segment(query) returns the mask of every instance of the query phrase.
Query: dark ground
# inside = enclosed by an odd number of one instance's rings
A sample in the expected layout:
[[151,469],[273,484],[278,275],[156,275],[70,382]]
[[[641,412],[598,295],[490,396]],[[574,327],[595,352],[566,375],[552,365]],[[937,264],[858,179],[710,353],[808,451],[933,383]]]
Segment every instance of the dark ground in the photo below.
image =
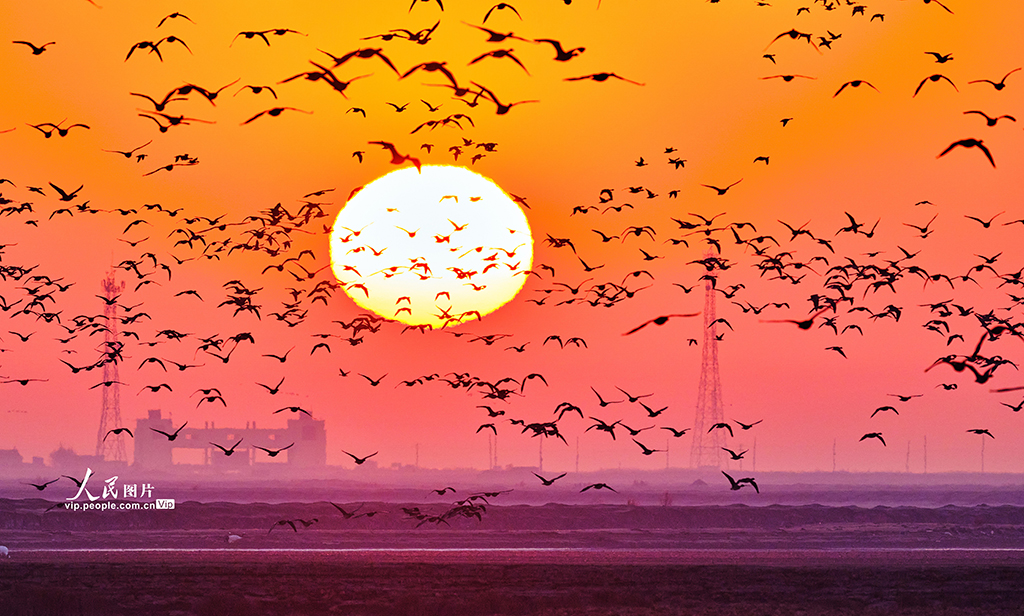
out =
[[[504,614],[517,615],[606,615],[707,614],[753,616],[765,614],[1020,614],[1024,606],[1024,558],[987,554],[927,559],[890,553],[854,557],[788,554],[776,560],[763,554],[752,564],[628,564],[628,555],[618,554],[608,562],[591,563],[585,554],[525,558],[528,562],[500,563],[507,555],[473,563],[463,553],[445,564],[447,556],[407,554],[403,559],[385,558],[376,563],[374,555],[334,555],[299,553],[271,556],[265,553],[188,555],[174,554],[81,554],[56,559],[36,553],[0,566],[0,593],[6,614],[17,616],[48,614],[84,615],[191,614],[229,616],[238,614],[301,615],[325,614],[447,616]],[[676,556],[677,560],[703,560],[703,555]],[[742,563],[750,555],[732,554],[727,557]],[[727,555],[719,554],[709,561],[721,561]]]
[[[375,516],[346,518],[328,502],[256,503],[178,502],[173,511],[43,512],[52,502],[40,499],[0,499],[0,544],[11,548],[11,558],[0,560],[0,616],[199,614],[204,615],[263,614],[287,616],[331,614],[441,616],[527,614],[571,616],[870,614],[952,615],[1024,614],[1024,507],[1008,505],[923,507],[787,505],[748,506],[502,505],[499,496],[476,518],[453,517],[450,524],[420,523],[400,510],[414,506],[434,516],[453,506],[451,502],[385,503],[337,503],[349,511],[380,511]],[[277,526],[280,519],[312,521],[309,527]],[[229,533],[241,537],[229,545]]]

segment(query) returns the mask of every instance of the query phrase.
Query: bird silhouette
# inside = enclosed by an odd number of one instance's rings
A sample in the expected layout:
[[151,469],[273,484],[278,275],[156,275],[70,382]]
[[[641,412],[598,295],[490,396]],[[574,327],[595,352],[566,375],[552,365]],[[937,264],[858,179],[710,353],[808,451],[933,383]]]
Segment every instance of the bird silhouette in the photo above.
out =
[[770,323],[791,323],[796,325],[803,330],[807,330],[811,328],[815,319],[822,314],[829,310],[828,308],[824,308],[815,313],[808,319],[802,321],[790,320],[789,319],[783,320],[761,320],[761,322]]
[[734,436],[732,428],[728,423],[722,422],[713,424],[708,431],[709,434],[716,429],[724,429],[729,432],[730,436]]
[[635,443],[640,447],[642,451],[641,450],[642,455],[648,456],[659,452],[663,452],[666,450],[661,450],[651,449],[646,446],[635,439],[632,439],[634,443]]
[[964,215],[964,217],[975,221],[982,225],[982,227],[986,229],[990,228],[995,219],[1006,212],[1005,211],[997,214],[993,216],[986,220],[981,219],[977,217],[969,215]]
[[858,441],[863,441],[866,439],[873,438],[878,440],[885,446],[886,444],[883,438],[881,433],[877,432],[871,432],[873,433],[868,433],[862,436]]
[[552,39],[534,39],[534,43],[546,43],[551,45],[554,49],[556,53],[554,60],[561,62],[566,62],[586,51],[584,47],[577,47],[568,50],[564,49],[560,41]]
[[730,460],[739,460],[743,459],[744,454],[749,450],[745,450],[742,452],[738,453],[730,449],[722,447],[722,450],[730,454]]
[[937,63],[945,63],[954,59],[952,54],[943,54],[936,52],[923,52],[927,55],[932,55]]
[[375,452],[366,456],[360,457],[343,450],[342,452],[351,457],[356,465],[361,465],[367,461],[370,458],[374,456],[380,452]]
[[280,526],[290,526],[293,531],[297,533],[297,528],[295,522],[292,520],[278,520],[268,531],[268,535],[276,528]]
[[277,449],[270,449],[259,446],[253,446],[254,448],[259,449],[267,453],[269,457],[275,457],[282,452],[294,446],[294,442],[284,447]]
[[550,486],[554,484],[558,479],[565,477],[567,473],[563,473],[555,477],[549,479],[542,476],[534,472],[533,474],[541,481],[544,486]]
[[247,125],[265,114],[271,117],[277,117],[285,111],[297,111],[305,114],[310,115],[314,112],[291,107],[275,107],[258,113],[241,123],[241,125]]
[[149,428],[153,431],[163,435],[171,442],[175,441],[182,429],[188,424],[187,420],[185,423],[172,433],[168,433],[164,431],[154,428]]
[[723,475],[727,478],[730,483],[730,489],[734,491],[740,490],[743,486],[743,484],[748,484],[755,489],[755,493],[759,493],[759,489],[754,479],[752,478],[744,478],[737,480],[724,471],[722,471]]
[[105,435],[103,440],[105,441],[110,434],[119,435],[122,433],[127,433],[130,437],[134,438],[134,436],[130,429],[122,427],[123,428],[115,428],[108,431]]
[[591,390],[593,391],[599,402],[599,406],[603,408],[611,404],[624,402],[621,400],[615,400],[605,401],[602,397],[592,385]]
[[781,79],[785,82],[788,83],[792,81],[797,78],[807,79],[812,80],[816,80],[817,78],[809,76],[797,74],[786,74],[782,75],[774,75],[760,78],[763,80],[774,79]]
[[387,373],[376,379],[374,379],[363,374],[359,373],[359,375],[366,379],[370,385],[374,387],[378,386],[381,382],[387,375]]
[[231,456],[235,451],[235,450],[242,441],[244,439],[239,439],[236,443],[229,448],[226,448],[216,443],[210,442],[210,444],[215,446],[223,452],[225,456]]
[[991,127],[996,126],[999,120],[1006,119],[1013,122],[1016,122],[1016,118],[1009,115],[1003,115],[996,117],[990,117],[982,111],[975,110],[963,111],[964,115],[973,114],[982,116],[986,121],[986,126]]
[[641,324],[622,334],[623,335],[630,335],[638,331],[651,324],[659,325],[664,325],[669,319],[677,317],[683,317],[683,318],[699,316],[701,313],[696,313],[678,314],[664,315],[651,319]]
[[420,159],[407,155],[403,155],[399,154],[395,146],[389,142],[379,141],[372,141],[368,144],[375,145],[379,145],[390,152],[392,155],[391,163],[395,165],[399,165],[405,162],[412,162],[419,172],[421,168],[421,163]]
[[954,90],[959,91],[955,84],[947,77],[943,75],[939,74],[934,74],[928,77],[927,77],[921,81],[915,90],[912,97],[916,97],[924,85],[929,82],[936,82],[942,79],[946,80],[950,85],[954,87]]
[[35,487],[39,491],[43,491],[48,486],[52,484],[57,482],[60,478],[58,478],[41,484],[29,483],[25,483],[25,485],[29,485]]
[[722,196],[726,194],[728,190],[742,181],[742,177],[741,179],[736,181],[729,185],[724,188],[720,188],[716,186],[704,184],[701,184],[701,186],[709,188],[717,192],[717,195]]
[[1000,81],[996,82],[986,79],[976,80],[967,82],[970,84],[979,83],[987,83],[993,86],[996,91],[1002,91],[1006,86],[1006,79],[1015,72],[1022,70],[1023,67],[1017,67],[1019,68],[1013,69],[1003,76]]
[[564,81],[579,81],[590,80],[598,82],[604,82],[611,78],[617,79],[629,83],[640,86],[646,85],[645,84],[622,77],[614,73],[605,72],[603,73],[598,73],[576,77],[564,78]]
[[481,23],[486,23],[487,20],[495,10],[511,10],[522,21],[522,17],[519,13],[515,7],[508,3],[501,2],[496,4],[489,9],[486,13]]
[[279,382],[279,383],[272,387],[258,382],[256,382],[257,385],[264,388],[271,395],[276,395],[280,390],[282,384],[286,377],[282,377]]
[[861,85],[865,85],[873,89],[877,92],[878,90],[874,85],[864,80],[853,80],[845,83],[837,90],[833,96],[834,99],[836,97],[847,87],[859,88]]
[[45,52],[48,46],[56,44],[55,41],[48,42],[41,45],[37,46],[30,42],[26,41],[22,41],[12,41],[13,44],[21,44],[26,46],[30,48],[33,55],[40,55]]

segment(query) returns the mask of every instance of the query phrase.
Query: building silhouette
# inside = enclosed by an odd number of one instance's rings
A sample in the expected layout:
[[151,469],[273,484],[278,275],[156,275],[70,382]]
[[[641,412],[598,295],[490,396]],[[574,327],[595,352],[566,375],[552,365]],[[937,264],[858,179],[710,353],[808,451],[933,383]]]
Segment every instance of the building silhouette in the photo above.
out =
[[[322,467],[326,465],[326,433],[324,420],[315,419],[300,413],[297,418],[287,420],[285,428],[257,428],[255,422],[247,422],[245,428],[217,428],[211,421],[201,428],[185,426],[172,441],[156,429],[173,435],[175,429],[170,418],[163,417],[161,410],[148,410],[148,417],[137,419],[134,434],[134,466],[141,469],[170,470],[174,467],[173,454],[175,449],[203,450],[203,464],[226,469],[245,468],[269,459],[266,453],[253,447],[258,446],[273,450],[293,445],[279,454],[290,468]],[[230,449],[237,441],[241,441],[230,457],[211,443],[216,443]]]

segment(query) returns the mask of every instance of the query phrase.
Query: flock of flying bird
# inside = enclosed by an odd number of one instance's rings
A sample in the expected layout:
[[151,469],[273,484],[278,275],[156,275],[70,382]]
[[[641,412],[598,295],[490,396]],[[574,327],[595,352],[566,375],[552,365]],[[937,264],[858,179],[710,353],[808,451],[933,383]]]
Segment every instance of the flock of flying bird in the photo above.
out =
[[[400,328],[387,316],[360,314],[338,320],[337,291],[370,293],[365,283],[336,281],[324,260],[332,202],[318,200],[336,189],[318,189],[302,196],[296,212],[279,203],[253,214],[209,216],[159,204],[93,205],[84,180],[73,191],[50,180],[47,186],[29,186],[17,178],[0,178],[0,308],[6,321],[0,342],[15,358],[34,337],[53,337],[65,350],[52,362],[76,375],[116,365],[132,384],[163,373],[188,372],[193,387],[206,364],[228,364],[237,353],[253,356],[260,332],[192,334],[158,324],[145,308],[143,289],[161,287],[168,297],[190,299],[245,320],[243,328],[317,328],[305,357],[332,354],[334,340],[356,348],[386,327]],[[907,307],[896,305],[896,289],[911,285],[958,291],[969,285],[1006,289],[1007,303],[985,309],[947,300],[918,306],[928,317],[921,325],[953,346],[975,341],[969,353],[941,355],[928,369],[966,374],[981,385],[1014,362],[985,350],[1002,337],[1024,338],[1024,323],[1014,318],[1024,300],[1024,269],[1005,266],[999,254],[981,255],[963,271],[943,273],[919,264],[922,250],[875,250],[858,255],[843,252],[843,242],[872,241],[880,223],[909,228],[921,242],[935,233],[936,213],[925,223],[865,221],[846,211],[840,228],[730,219],[725,212],[709,216],[676,208],[664,223],[584,229],[578,237],[547,235],[539,252],[547,260],[527,272],[526,303],[608,309],[631,301],[656,284],[659,260],[683,265],[694,275],[664,291],[689,293],[708,284],[724,303],[725,315],[712,321],[718,341],[726,338],[732,319],[781,312],[782,317],[759,320],[801,330],[827,330],[836,335],[867,335],[870,324],[887,318],[899,323]],[[341,67],[375,62],[403,81],[414,74],[434,79],[458,103],[460,112],[415,123],[411,135],[444,127],[465,130],[476,126],[468,114],[481,104],[500,117],[533,100],[511,100],[476,81],[460,79],[447,61],[426,61],[400,71],[382,47],[359,47],[337,56],[324,50],[301,71],[269,85],[232,82],[217,88],[178,84],[161,96],[128,91],[151,106],[137,114],[156,124],[153,139],[129,150],[114,145],[104,150],[139,164],[148,158],[144,150],[166,132],[209,120],[175,115],[172,107],[195,94],[216,107],[217,96],[230,87],[236,96],[278,97],[282,85],[296,80],[324,84],[339,95],[339,103],[348,107],[351,83],[368,75],[340,78]],[[664,451],[645,445],[642,432],[683,437],[691,429],[655,423],[667,407],[655,408],[643,402],[655,393],[633,394],[613,385],[625,398],[605,399],[609,392],[591,387],[594,399],[560,402],[547,417],[513,418],[495,405],[526,396],[527,382],[550,385],[541,373],[490,380],[468,373],[428,374],[398,382],[395,387],[443,386],[477,395],[486,416],[475,432],[515,431],[533,438],[565,440],[563,416],[575,414],[588,425],[579,432],[601,431],[614,441],[625,432],[643,457]],[[98,295],[83,290],[85,282],[67,280],[58,268],[19,260],[23,240],[17,224],[39,227],[82,216],[103,216],[116,226],[118,246],[131,253],[114,266],[128,282],[123,293]],[[236,279],[224,282],[215,301],[207,289],[173,288],[178,268],[236,257],[236,253],[264,259],[258,285]],[[661,197],[651,186],[637,185],[601,188],[594,203],[573,206],[568,218],[585,221],[627,216],[643,202],[672,203],[678,188]],[[584,337],[559,334],[508,346],[512,333],[471,333],[459,325],[471,315],[438,306],[452,327],[431,333],[520,354],[529,346],[590,351]],[[746,296],[744,282],[727,283],[740,267],[800,293],[818,279],[804,306]],[[489,44],[513,41],[550,46],[556,62],[575,66],[585,47],[568,48],[554,38],[529,38],[465,22]],[[172,35],[133,44],[123,61],[174,62],[173,53],[193,53],[181,36]],[[435,515],[412,509],[403,512],[416,522],[441,524],[458,517],[481,519],[487,499],[501,492],[472,495]],[[441,1],[424,1],[440,10],[440,18],[427,29],[369,33],[361,39],[428,47],[445,14]],[[842,34],[815,35],[792,29],[771,39],[763,57],[776,66],[786,39],[828,51]],[[279,37],[307,36],[291,27],[237,32],[229,45],[276,45]],[[498,143],[462,137],[446,151],[457,162],[469,150],[472,165],[498,150]],[[637,247],[615,267],[582,254],[597,239],[603,245]],[[26,124],[46,138],[70,138],[92,125],[65,121]],[[418,156],[400,153],[401,146],[382,140],[368,143],[388,152],[394,165],[419,165],[435,146],[424,142]],[[0,363],[0,387],[13,387],[51,380],[21,373],[17,360]],[[692,319],[701,313],[679,313],[651,317],[622,333],[638,338],[676,319]],[[645,84],[609,71],[578,75],[569,71],[564,81],[621,82],[623,88]],[[489,49],[468,63],[509,61],[529,74],[529,68],[513,49]],[[978,150],[995,169],[997,157],[977,137],[953,141],[937,158],[959,147]],[[239,122],[246,126],[289,112],[314,113],[300,107],[274,105]],[[486,10],[481,24],[504,17],[529,22],[512,4],[499,3]],[[216,386],[193,390],[196,407],[230,403]],[[986,230],[1024,224],[998,215],[963,215]],[[847,10],[867,18],[864,5],[816,0],[814,10]],[[987,130],[1002,130],[1015,117],[965,110],[984,119]],[[199,164],[199,157],[182,154],[145,175]],[[917,84],[913,97],[941,81],[960,91],[949,77],[936,73]],[[281,392],[288,375],[253,385],[273,397]],[[598,417],[620,405],[652,425],[636,428],[634,417]],[[762,421],[717,423],[708,431],[750,430]],[[296,347],[257,354],[267,361],[285,364]],[[683,170],[687,162],[675,147],[665,147],[666,164]],[[16,40],[36,57],[49,52],[59,41],[41,44]],[[173,392],[171,383],[142,384],[136,395]],[[759,488],[753,477],[737,479],[723,471],[731,489]],[[862,78],[843,83],[832,97],[851,95],[847,88],[876,87]],[[1016,67],[998,81],[979,79],[999,92],[1011,86]],[[354,373],[370,388],[381,386],[390,375]],[[171,13],[156,26],[198,22],[181,13]],[[700,184],[725,198],[743,179],[724,185]],[[315,520],[281,520],[271,527],[308,528]],[[157,350],[171,341],[192,343],[188,353]],[[239,450],[240,442],[209,444],[227,457]],[[289,404],[271,412],[315,415],[311,409]],[[293,445],[275,448],[246,443],[273,458]],[[131,386],[119,380],[102,380],[87,389]],[[135,437],[128,428],[118,425],[103,437]],[[357,467],[380,452],[358,455],[343,451]],[[658,241],[669,250],[691,249],[690,258],[663,254]],[[84,313],[73,288],[99,309]],[[927,52],[941,65],[954,60],[952,53]],[[542,486],[551,486],[566,474],[548,477],[535,473]],[[287,293],[278,306],[270,302],[279,283]],[[385,102],[397,113],[408,112],[410,103]],[[351,512],[333,505],[346,519],[379,512]],[[788,82],[805,75],[782,74],[763,77]],[[742,460],[746,452],[723,448],[731,460]],[[902,405],[922,394],[892,394]],[[870,414],[899,413],[897,406],[885,405]],[[188,422],[171,432],[157,431],[173,442]],[[436,114],[441,107],[422,99],[427,114]],[[886,444],[880,430],[861,436]],[[636,168],[653,165],[651,156],[633,161]],[[986,428],[970,428],[969,433],[995,438]],[[350,106],[348,112],[367,116],[367,106]],[[580,490],[615,490],[603,482]],[[842,344],[824,349],[847,358]],[[871,300],[885,295],[887,304],[878,309]],[[412,16],[428,10],[412,1]],[[956,389],[956,383],[939,383],[935,388]],[[1023,402],[1003,405],[1018,413]],[[525,196],[514,199],[529,212]],[[32,485],[41,491],[55,480]],[[767,154],[753,163],[769,165]],[[686,345],[700,346],[699,334]],[[361,162],[366,150],[352,153]],[[354,372],[340,368],[339,378]],[[883,13],[869,19],[884,22]]]

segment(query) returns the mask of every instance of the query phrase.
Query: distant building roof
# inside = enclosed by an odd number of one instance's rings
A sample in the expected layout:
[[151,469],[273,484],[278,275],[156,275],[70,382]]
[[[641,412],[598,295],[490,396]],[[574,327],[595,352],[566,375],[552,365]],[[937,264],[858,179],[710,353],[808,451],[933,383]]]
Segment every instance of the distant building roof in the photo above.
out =
[[0,466],[14,466],[23,464],[23,460],[21,454],[16,449],[0,449]]

